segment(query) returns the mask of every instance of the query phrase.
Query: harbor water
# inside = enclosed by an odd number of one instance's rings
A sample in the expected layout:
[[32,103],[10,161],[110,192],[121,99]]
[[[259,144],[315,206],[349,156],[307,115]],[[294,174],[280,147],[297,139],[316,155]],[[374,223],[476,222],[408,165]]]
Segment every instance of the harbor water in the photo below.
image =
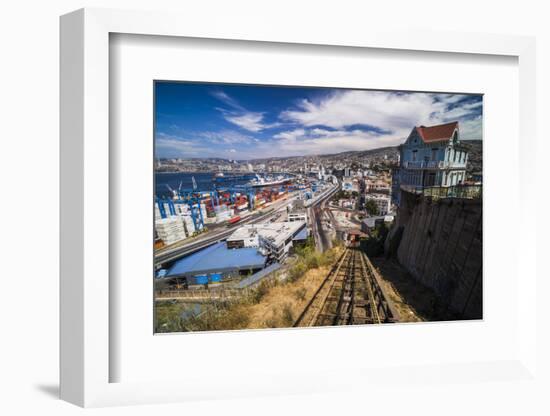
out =
[[197,186],[196,191],[211,191],[215,189],[222,189],[229,186],[240,186],[245,185],[251,180],[255,178],[254,174],[242,173],[233,174],[225,173],[225,177],[215,178],[215,173],[209,172],[198,172],[194,173],[188,172],[182,172],[178,173],[155,173],[155,192],[157,197],[164,198],[168,198],[172,196],[168,186],[176,191],[181,186],[181,190],[193,190],[193,176]]

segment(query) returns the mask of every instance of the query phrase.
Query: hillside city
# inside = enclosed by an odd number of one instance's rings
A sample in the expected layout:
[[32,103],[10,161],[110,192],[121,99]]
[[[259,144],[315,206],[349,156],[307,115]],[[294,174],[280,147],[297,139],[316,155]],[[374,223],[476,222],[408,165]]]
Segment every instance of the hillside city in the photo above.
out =
[[160,332],[405,322],[462,319],[480,319],[482,315],[482,231],[482,141],[461,141],[459,122],[430,126],[413,126],[409,135],[399,146],[322,155],[242,160],[215,158],[158,158],[156,166],[155,229],[155,268],[156,330]]

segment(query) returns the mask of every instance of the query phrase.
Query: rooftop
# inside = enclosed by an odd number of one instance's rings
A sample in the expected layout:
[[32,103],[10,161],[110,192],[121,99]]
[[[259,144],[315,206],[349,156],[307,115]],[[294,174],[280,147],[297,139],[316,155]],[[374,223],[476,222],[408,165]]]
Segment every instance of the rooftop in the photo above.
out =
[[300,221],[296,221],[292,222],[268,223],[263,224],[259,231],[260,237],[269,241],[276,245],[280,245],[288,238],[298,233],[301,229],[305,227],[305,223]]
[[305,223],[297,221],[292,222],[279,222],[269,223],[249,224],[239,227],[227,240],[239,240],[247,238],[252,238],[258,235],[265,239],[272,241],[282,240],[283,241],[289,237],[295,235],[301,228],[305,226]]
[[450,140],[455,130],[458,129],[458,122],[454,122],[432,126],[428,127],[424,126],[415,127],[422,140],[427,143],[448,140]]
[[264,267],[266,258],[258,252],[256,248],[227,249],[225,242],[219,242],[179,260],[168,270],[166,277],[170,277],[205,274],[217,272],[228,272],[242,270],[256,269]]

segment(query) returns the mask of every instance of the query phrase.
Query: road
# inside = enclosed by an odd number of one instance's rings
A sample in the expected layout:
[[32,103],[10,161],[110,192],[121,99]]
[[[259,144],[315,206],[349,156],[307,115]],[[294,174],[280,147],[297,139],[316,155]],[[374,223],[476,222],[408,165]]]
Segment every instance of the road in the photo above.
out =
[[315,239],[316,247],[318,251],[323,252],[331,247],[331,242],[327,237],[324,229],[322,223],[323,212],[325,208],[327,202],[338,190],[340,186],[335,186],[334,189],[327,193],[328,194],[318,201],[308,209],[308,215],[311,221],[312,233]]

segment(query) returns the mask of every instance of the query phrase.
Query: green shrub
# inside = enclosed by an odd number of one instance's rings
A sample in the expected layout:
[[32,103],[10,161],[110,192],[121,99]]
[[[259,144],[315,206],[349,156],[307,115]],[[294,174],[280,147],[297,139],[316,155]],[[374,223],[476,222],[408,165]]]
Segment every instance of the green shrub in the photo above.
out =
[[307,271],[308,270],[307,266],[303,261],[299,260],[294,265],[290,267],[288,275],[288,281],[293,282],[297,280],[303,276]]
[[288,327],[293,325],[294,323],[294,318],[291,306],[288,302],[283,306],[282,315],[282,322],[284,327]]

